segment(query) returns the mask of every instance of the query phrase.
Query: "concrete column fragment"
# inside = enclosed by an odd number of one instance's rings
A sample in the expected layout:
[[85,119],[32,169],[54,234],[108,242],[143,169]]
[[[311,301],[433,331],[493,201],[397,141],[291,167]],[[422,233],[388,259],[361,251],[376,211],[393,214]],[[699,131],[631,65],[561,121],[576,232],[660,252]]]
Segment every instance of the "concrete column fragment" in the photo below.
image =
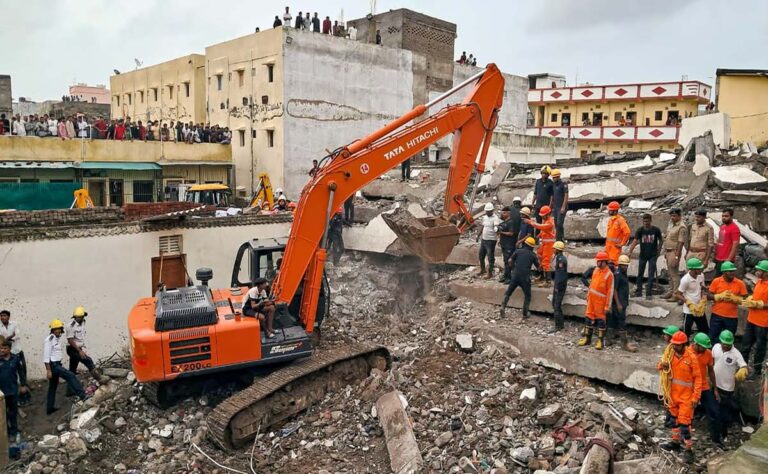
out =
[[376,402],[377,414],[385,436],[392,472],[396,474],[409,474],[419,472],[423,466],[423,459],[414,435],[412,426],[404,407],[404,397],[400,392],[395,390],[382,395]]

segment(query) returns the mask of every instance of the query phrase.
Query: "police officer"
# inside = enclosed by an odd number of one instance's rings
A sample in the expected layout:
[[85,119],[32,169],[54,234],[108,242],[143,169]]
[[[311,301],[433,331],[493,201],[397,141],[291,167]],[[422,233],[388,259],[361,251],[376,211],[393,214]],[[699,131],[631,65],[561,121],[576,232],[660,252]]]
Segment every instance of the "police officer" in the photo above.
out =
[[21,407],[31,400],[31,395],[28,387],[26,383],[27,367],[24,351],[21,349],[20,334],[19,326],[16,321],[11,321],[11,312],[3,309],[0,313],[0,335],[11,344],[11,352],[18,357],[20,366],[20,379],[24,381],[22,384],[18,401]]
[[61,320],[55,319],[49,324],[50,334],[45,338],[43,352],[43,359],[46,369],[46,376],[48,380],[47,406],[46,413],[50,414],[56,411],[55,403],[56,391],[60,378],[63,378],[74,393],[82,400],[89,398],[85,393],[81,384],[74,373],[64,368],[62,364],[64,342],[61,337],[64,331],[64,324]]
[[554,333],[564,329],[564,319],[562,311],[562,302],[567,288],[568,276],[568,261],[564,253],[565,245],[563,241],[556,241],[553,246],[555,254],[553,263],[554,277],[553,300],[553,304],[555,327],[549,333]]
[[528,313],[531,297],[531,267],[535,267],[537,271],[541,269],[537,255],[533,252],[536,242],[532,236],[525,239],[524,245],[513,253],[511,259],[510,263],[513,268],[513,272],[511,281],[505,293],[500,313],[500,317],[504,317],[507,304],[512,294],[518,287],[522,290],[524,295],[523,314],[524,319],[530,317]]
[[76,374],[80,363],[86,366],[93,378],[101,383],[105,383],[109,380],[100,374],[96,368],[92,358],[85,352],[86,342],[86,327],[85,318],[88,314],[83,306],[79,306],[74,309],[72,319],[66,327],[65,332],[67,343],[66,352],[69,358],[69,371]]
[[[499,281],[509,284],[511,281],[511,267],[509,263],[512,254],[515,250],[521,223],[521,217],[519,207],[504,207],[501,214],[502,220],[501,224],[497,227],[497,233],[499,236],[499,243],[502,251],[504,264],[504,272]],[[516,197],[515,199],[521,199]]]
[[14,437],[18,435],[18,409],[19,393],[26,391],[26,372],[18,355],[12,353],[12,342],[4,339],[0,344],[0,390],[2,390],[5,400],[5,404],[7,427],[7,433],[9,437]]
[[636,352],[637,348],[636,344],[628,339],[626,328],[626,319],[627,307],[629,303],[629,281],[627,273],[628,267],[630,263],[630,258],[626,255],[620,255],[618,261],[618,265],[614,272],[614,288],[611,312],[607,322],[607,327],[609,331],[609,335],[608,340],[614,339],[618,336],[624,349],[629,352]]

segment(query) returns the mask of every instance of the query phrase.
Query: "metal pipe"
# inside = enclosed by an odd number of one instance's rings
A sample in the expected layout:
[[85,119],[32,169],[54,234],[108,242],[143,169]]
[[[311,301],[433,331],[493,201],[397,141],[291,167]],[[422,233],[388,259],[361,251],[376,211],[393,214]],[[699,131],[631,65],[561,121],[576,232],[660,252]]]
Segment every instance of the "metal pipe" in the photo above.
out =
[[474,82],[485,74],[486,70],[484,70],[472,76],[460,84],[447,91],[431,101],[424,105],[428,108],[443,100],[456,92],[461,89]]
[[330,192],[326,217],[326,224],[321,243],[320,248],[327,249],[327,244],[329,229],[331,215],[333,208],[333,203],[335,191],[334,187],[331,187]]

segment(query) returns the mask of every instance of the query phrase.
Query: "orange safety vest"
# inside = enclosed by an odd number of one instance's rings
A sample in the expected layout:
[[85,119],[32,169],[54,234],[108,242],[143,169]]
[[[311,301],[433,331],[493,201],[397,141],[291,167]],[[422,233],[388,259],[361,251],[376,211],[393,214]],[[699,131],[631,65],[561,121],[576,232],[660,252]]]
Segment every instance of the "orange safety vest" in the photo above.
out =
[[[763,328],[768,327],[768,308],[761,309],[753,308],[748,310],[748,316],[747,321],[755,325]],[[756,284],[753,292],[752,299],[768,303],[768,281],[761,279]]]
[[531,226],[539,230],[539,245],[536,252],[543,270],[546,271],[551,271],[551,263],[554,251],[553,250],[553,246],[556,240],[554,219],[551,215],[546,217],[542,223],[531,222]]
[[614,288],[614,274],[608,266],[601,268],[596,267],[593,271],[587,297],[586,317],[590,319],[606,319],[606,314],[611,306]]
[[621,247],[627,244],[631,235],[631,231],[624,217],[620,215],[610,216],[608,223],[606,235],[605,250],[609,255],[610,260],[614,263],[618,263],[618,258],[621,253]]
[[672,401],[680,403],[680,402],[699,401],[703,385],[699,362],[692,348],[688,346],[682,356],[673,355],[670,362],[671,374],[671,397]]

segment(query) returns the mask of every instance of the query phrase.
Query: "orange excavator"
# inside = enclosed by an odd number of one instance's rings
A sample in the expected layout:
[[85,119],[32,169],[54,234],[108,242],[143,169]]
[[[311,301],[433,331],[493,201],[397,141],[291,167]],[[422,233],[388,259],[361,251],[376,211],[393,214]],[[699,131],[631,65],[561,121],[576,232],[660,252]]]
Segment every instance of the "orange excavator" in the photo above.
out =
[[[431,262],[443,261],[458,241],[460,233],[473,223],[471,210],[477,188],[476,184],[467,205],[464,198],[473,173],[484,172],[485,159],[503,99],[504,79],[497,67],[493,64],[427,104],[420,105],[369,136],[335,150],[321,161],[319,170],[302,191],[288,239],[254,239],[242,245],[236,256],[230,288],[214,289],[207,287],[213,276],[210,269],[200,268],[195,274],[201,284],[180,288],[159,290],[154,297],[140,300],[128,315],[133,369],[147,399],[161,406],[173,399],[174,387],[185,379],[205,380],[210,376],[239,369],[253,370],[257,374],[250,385],[219,403],[208,417],[209,434],[223,449],[245,445],[259,432],[294,415],[322,399],[327,392],[365,378],[372,368],[388,369],[391,359],[387,348],[358,342],[329,350],[315,350],[317,334],[330,306],[330,290],[324,270],[329,221],[335,211],[359,189],[450,133],[454,136],[443,215],[418,220],[403,210],[387,217],[387,222],[414,253]],[[274,337],[268,337],[258,319],[242,314],[243,296],[259,277],[271,281],[271,299],[275,302]],[[447,97],[468,86],[472,89],[461,103],[448,106],[416,123],[410,124]]]

